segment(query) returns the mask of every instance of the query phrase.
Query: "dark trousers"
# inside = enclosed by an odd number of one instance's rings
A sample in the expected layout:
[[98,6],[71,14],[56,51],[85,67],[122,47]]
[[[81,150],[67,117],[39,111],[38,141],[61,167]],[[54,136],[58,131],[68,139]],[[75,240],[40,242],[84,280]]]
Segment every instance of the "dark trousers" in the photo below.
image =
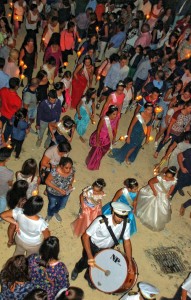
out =
[[5,142],[7,142],[10,135],[11,135],[12,131],[12,123],[11,125],[10,120],[3,116],[1,116],[0,119],[2,121],[3,127],[4,125],[6,126],[4,132],[4,136]]
[[[160,142],[156,150],[157,153],[159,153],[164,146],[168,143],[169,143],[169,141],[168,139],[165,143],[164,140],[165,136],[166,138],[166,133],[163,138]],[[171,137],[169,147],[173,144],[174,140],[178,137],[176,135],[172,134],[170,134]]]
[[73,54],[73,50],[71,49],[69,50],[62,51],[62,59],[63,63],[66,62],[68,62],[68,56]]
[[142,88],[144,84],[145,80],[143,80],[139,78],[137,78],[134,85],[134,92],[136,97],[137,94]]
[[190,186],[191,184],[191,174],[189,173],[183,173],[181,170],[181,168],[178,173],[178,177],[177,175],[178,180],[176,185],[172,194],[172,198],[174,196],[177,191],[182,189],[187,186]]
[[[82,256],[80,260],[76,263],[75,268],[77,269],[78,273],[82,272],[85,269],[87,269],[84,276],[86,280],[89,280],[87,281],[91,282],[89,274],[89,270],[88,261],[87,253],[86,253],[85,249],[83,249]],[[99,248],[96,245],[91,242],[91,238],[90,241],[90,245],[92,253],[93,256],[102,250],[104,250]]]
[[97,97],[101,97],[100,96],[102,89],[103,91],[104,85],[105,76],[101,76],[99,83],[99,86],[97,92]]
[[11,142],[12,146],[16,153],[16,156],[14,157],[19,158],[20,152],[21,154],[22,145],[24,141],[25,140],[20,141],[12,138]]

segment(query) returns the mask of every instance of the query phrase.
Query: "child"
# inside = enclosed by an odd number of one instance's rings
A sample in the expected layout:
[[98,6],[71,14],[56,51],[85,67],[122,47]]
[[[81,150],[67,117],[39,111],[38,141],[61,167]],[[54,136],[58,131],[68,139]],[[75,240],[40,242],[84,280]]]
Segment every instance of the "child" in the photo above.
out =
[[27,192],[27,198],[31,197],[32,196],[36,196],[38,193],[38,185],[40,184],[40,180],[39,176],[37,176],[38,171],[37,164],[36,160],[32,159],[28,159],[23,163],[21,171],[18,171],[16,174],[16,180],[25,180],[28,182],[29,186]]
[[175,176],[177,171],[176,167],[172,166],[167,169],[160,175],[149,180],[148,185],[142,188],[139,193],[137,200],[136,214],[140,219],[143,225],[147,226],[150,229],[154,231],[160,231],[165,228],[165,224],[169,222],[171,218],[171,207],[169,199],[173,191],[177,181],[177,179]]
[[66,71],[64,74],[62,79],[61,82],[63,82],[65,87],[65,93],[66,109],[70,108],[71,104],[71,89],[72,79],[72,75],[70,71]]
[[43,70],[47,72],[47,74],[48,80],[51,85],[54,83],[55,74],[56,66],[56,60],[55,58],[51,56],[42,67]]
[[71,286],[67,289],[63,288],[63,289],[59,291],[55,298],[55,300],[80,300],[84,299],[84,292],[81,288],[75,287],[71,287]]
[[66,108],[65,91],[65,87],[63,82],[58,82],[54,84],[54,89],[55,89],[57,94],[57,98],[60,100],[62,107],[62,112],[65,112],[66,111],[65,107]]
[[104,179],[100,178],[98,178],[92,185],[87,187],[83,189],[82,193],[80,195],[80,206],[81,206],[79,215],[77,219],[72,223],[71,224],[74,235],[78,237],[82,235],[93,220],[101,214],[102,203],[102,199],[105,195],[103,189],[106,185]]
[[[15,209],[16,207],[21,208],[22,208],[24,204],[27,200],[27,198],[26,194],[28,189],[28,185],[27,181],[23,180],[19,180],[14,183],[12,188],[7,192],[7,194],[6,198],[9,209]],[[10,247],[13,245],[15,245],[14,240],[14,236],[16,227],[15,225],[10,223],[8,229],[8,239],[7,246]]]
[[11,144],[13,148],[12,150],[14,150],[15,147],[15,158],[18,159],[21,152],[23,142],[24,142],[26,135],[29,131],[29,129],[28,131],[29,125],[27,121],[26,121],[28,110],[24,108],[22,108],[16,112],[14,117],[13,118],[13,126],[11,138]]
[[[113,199],[112,198],[112,202],[116,202],[115,201],[129,205],[131,208],[131,212],[128,213],[128,218],[130,221],[130,234],[131,236],[135,233],[137,232],[135,217],[133,212],[134,208],[134,202],[133,202],[137,196],[138,187],[138,183],[136,179],[132,178],[127,178],[124,182],[125,187],[117,191]],[[102,209],[102,213],[105,215],[111,214],[111,202],[108,202]]]

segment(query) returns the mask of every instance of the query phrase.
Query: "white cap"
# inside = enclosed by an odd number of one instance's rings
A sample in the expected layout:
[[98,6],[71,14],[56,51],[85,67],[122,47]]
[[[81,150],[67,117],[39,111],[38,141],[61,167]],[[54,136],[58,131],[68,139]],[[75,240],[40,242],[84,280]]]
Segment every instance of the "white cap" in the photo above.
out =
[[148,299],[152,299],[156,298],[156,295],[159,294],[159,290],[154,286],[148,283],[144,282],[140,282],[139,285],[139,287],[140,291],[144,298]]
[[113,210],[115,213],[120,215],[123,216],[127,215],[130,210],[131,212],[131,210],[130,206],[127,205],[123,203],[116,202],[112,202],[111,205],[113,209]]

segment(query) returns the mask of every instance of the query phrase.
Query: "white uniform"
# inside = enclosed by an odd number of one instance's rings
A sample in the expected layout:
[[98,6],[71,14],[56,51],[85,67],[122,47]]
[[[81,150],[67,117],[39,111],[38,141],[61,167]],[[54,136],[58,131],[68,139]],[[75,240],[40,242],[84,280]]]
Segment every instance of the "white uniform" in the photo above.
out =
[[127,293],[120,298],[120,300],[140,300],[140,293],[136,292],[130,292],[128,293]]
[[187,295],[190,299],[191,297],[191,272],[188,277],[185,281],[182,286],[182,290],[183,289],[187,291]]
[[[102,217],[97,217],[88,228],[86,232],[91,238],[91,240],[97,247],[102,248],[110,248],[115,245],[114,244],[113,240],[103,220],[102,221]],[[111,228],[113,230],[115,237],[116,235],[117,240],[119,239],[122,231],[123,226],[123,222],[119,223],[121,224],[114,225],[112,219],[112,215],[105,216],[108,220],[108,224]],[[123,238],[125,240],[131,239],[130,238],[130,227],[129,223],[127,223]]]

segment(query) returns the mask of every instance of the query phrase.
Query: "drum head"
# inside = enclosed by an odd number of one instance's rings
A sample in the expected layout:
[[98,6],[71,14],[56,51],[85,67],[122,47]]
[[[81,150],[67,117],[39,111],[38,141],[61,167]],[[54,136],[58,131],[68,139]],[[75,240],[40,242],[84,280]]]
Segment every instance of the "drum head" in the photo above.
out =
[[120,252],[112,249],[107,249],[98,253],[95,257],[95,261],[98,266],[107,271],[108,271],[107,274],[95,267],[94,268],[90,268],[90,276],[93,283],[97,289],[103,292],[107,293],[111,293],[116,291],[122,286],[126,279],[128,271],[126,260]]

